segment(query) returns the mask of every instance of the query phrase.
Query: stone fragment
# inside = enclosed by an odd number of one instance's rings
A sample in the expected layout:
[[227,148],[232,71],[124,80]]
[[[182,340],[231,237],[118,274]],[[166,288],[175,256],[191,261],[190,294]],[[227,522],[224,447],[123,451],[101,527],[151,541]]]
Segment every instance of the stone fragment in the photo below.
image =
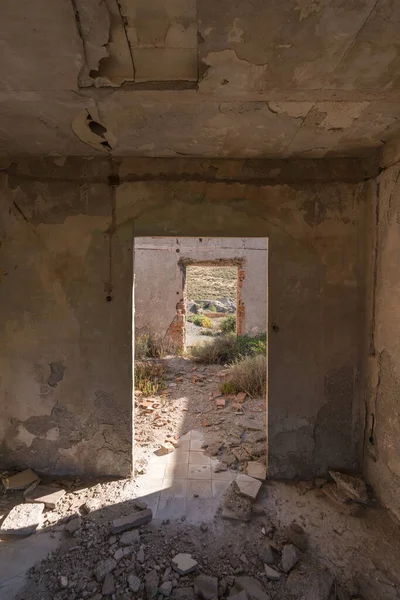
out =
[[[318,600],[329,600],[333,582],[333,578],[327,571],[319,570],[311,574],[309,573],[302,573],[298,568],[289,574],[286,583],[287,588],[294,597],[310,599],[318,598]],[[374,596],[374,600],[378,600],[379,596]]]
[[7,490],[22,490],[26,489],[35,483],[39,483],[40,479],[34,471],[30,469],[27,469],[8,478],[3,478],[3,484]]
[[224,408],[226,406],[226,402],[225,398],[220,397],[222,398],[216,398],[216,404],[217,408]]
[[59,580],[62,588],[67,588],[68,586],[68,578],[65,576],[60,576]]
[[251,577],[247,576],[239,576],[241,577],[236,577],[234,585],[231,591],[237,594],[242,591],[245,591],[247,596],[249,600],[270,600],[270,596],[264,591],[259,582],[255,579]]
[[219,578],[205,575],[199,575],[194,581],[194,589],[196,597],[205,600],[216,600],[218,597],[218,579]]
[[270,565],[274,564],[274,556],[273,551],[270,544],[267,542],[260,544],[259,545],[258,550],[258,554],[263,563]]
[[261,421],[260,423],[260,419],[253,419],[249,417],[242,417],[239,422],[239,425],[244,429],[246,429],[254,431],[265,431],[265,426]]
[[328,498],[340,507],[342,511],[343,511],[349,515],[357,517],[362,510],[362,506],[358,503],[353,503],[346,494],[339,489],[335,483],[328,483],[323,486],[322,491]]
[[135,575],[134,574],[130,574],[128,577],[128,585],[131,591],[135,592],[135,593],[139,591],[140,586],[141,582],[139,578]]
[[251,477],[255,478],[259,480],[265,480],[267,475],[266,466],[260,462],[252,461],[247,464],[247,475]]
[[139,541],[140,540],[140,536],[138,531],[136,530],[130,530],[132,531],[127,531],[123,533],[120,539],[121,544],[126,546],[131,545]]
[[235,398],[237,402],[242,403],[246,400],[247,394],[244,392],[238,392],[240,393],[236,394]]
[[76,517],[71,520],[66,524],[65,529],[67,531],[71,534],[72,534],[80,528],[82,524],[82,520],[81,517]]
[[151,521],[153,516],[151,509],[147,509],[134,513],[133,513],[125,517],[113,520],[112,533],[119,533],[133,528],[138,527]]
[[190,554],[186,553],[178,553],[172,560],[172,567],[181,575],[185,575],[195,570],[197,566],[197,562],[193,559]]
[[261,482],[254,478],[243,474],[239,474],[235,479],[235,483],[238,489],[240,494],[255,500],[259,491],[261,487]]
[[159,588],[159,593],[163,595],[165,597],[169,597],[171,594],[173,586],[172,581],[166,581],[162,583],[162,584]]
[[306,534],[304,530],[301,526],[294,522],[285,530],[285,534],[287,541],[294,545],[304,552],[307,548],[308,543]]
[[299,552],[297,548],[292,544],[288,544],[283,547],[282,556],[282,569],[285,573],[289,573],[294,566],[296,565],[299,560]]
[[160,456],[165,455],[171,453],[175,450],[175,446],[170,442],[164,442],[166,443],[162,444],[158,452],[159,457]]
[[107,574],[111,573],[115,568],[117,566],[117,562],[112,558],[108,558],[99,562],[95,569],[95,577],[98,582],[102,582],[105,578]]
[[345,494],[352,500],[364,504],[368,503],[368,497],[366,485],[362,477],[353,475],[349,475],[335,471],[329,471],[330,476],[333,478],[337,485],[339,490],[340,490]]
[[194,592],[192,587],[183,587],[181,588],[175,588],[174,591],[174,599],[179,600],[193,600],[194,598]]
[[278,580],[280,577],[280,573],[271,567],[267,564],[264,564],[265,576],[266,574],[267,579],[272,580]]
[[247,594],[245,590],[243,590],[238,593],[230,596],[229,595],[228,600],[248,600],[248,598]]
[[142,564],[143,564],[145,559],[144,552],[144,548],[145,547],[141,546],[138,552],[136,557],[139,563]]
[[107,596],[112,595],[115,591],[115,584],[113,575],[111,573],[107,573],[105,577],[104,582],[102,588],[102,592],[103,596]]
[[58,503],[65,494],[65,490],[50,486],[38,485],[32,489],[28,488],[28,489],[24,496],[26,502],[37,503],[43,503],[47,508],[54,509]]
[[154,568],[148,573],[146,574],[145,579],[145,586],[147,599],[150,600],[157,596],[158,589],[159,577],[158,573]]
[[16,505],[18,506],[12,508],[0,526],[0,535],[29,535],[35,532],[37,528],[42,522],[42,515],[44,508],[44,504],[34,503]]

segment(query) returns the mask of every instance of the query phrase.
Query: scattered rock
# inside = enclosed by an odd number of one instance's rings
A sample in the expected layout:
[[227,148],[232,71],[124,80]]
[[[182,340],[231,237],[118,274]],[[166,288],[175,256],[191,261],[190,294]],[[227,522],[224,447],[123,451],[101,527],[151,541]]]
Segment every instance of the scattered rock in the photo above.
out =
[[8,490],[23,490],[29,488],[33,484],[38,484],[40,480],[38,476],[32,469],[27,469],[10,477],[2,479],[4,487]]
[[115,591],[115,584],[113,575],[111,573],[107,573],[105,577],[104,582],[102,588],[102,592],[103,596],[112,595]]
[[42,515],[44,508],[44,504],[34,503],[16,505],[18,506],[12,508],[0,526],[0,535],[29,535],[34,533],[42,521]]
[[141,583],[140,579],[135,575],[134,574],[130,574],[128,577],[128,585],[131,590],[132,591],[136,593],[137,591],[138,593]]
[[235,399],[238,403],[242,403],[246,400],[247,394],[244,392],[238,392],[240,393],[236,394]]
[[292,544],[288,544],[283,547],[282,556],[282,569],[285,573],[289,573],[294,566],[296,565],[299,560],[299,552],[297,548]]
[[96,580],[100,583],[105,579],[106,575],[110,573],[114,570],[117,565],[117,563],[113,558],[109,558],[104,560],[100,561],[95,570],[95,576]]
[[145,575],[145,586],[147,599],[150,600],[156,597],[158,590],[159,576],[157,570],[154,569]]
[[58,503],[65,494],[65,490],[49,486],[37,485],[33,489],[29,488],[24,495],[26,502],[37,503],[43,503],[45,507],[50,509],[54,509]]
[[280,573],[271,567],[267,564],[264,564],[265,576],[266,574],[267,579],[272,580],[278,580],[280,577]]
[[136,530],[130,530],[132,531],[127,531],[123,533],[120,539],[120,543],[123,545],[128,546],[133,544],[139,541],[140,540],[140,536],[138,531]]
[[235,483],[238,489],[240,494],[248,497],[255,500],[259,491],[261,487],[261,482],[254,478],[243,474],[239,474],[235,479]]
[[66,524],[65,529],[71,534],[75,533],[82,525],[82,521],[81,517],[75,517]]
[[307,549],[307,537],[305,532],[301,526],[296,523],[293,523],[286,529],[285,534],[288,542],[294,545],[301,550],[304,551]]
[[232,591],[235,595],[244,590],[249,600],[270,600],[270,596],[264,591],[260,583],[255,579],[251,577],[247,576],[241,576],[236,578]]
[[364,504],[368,504],[368,497],[366,485],[364,481],[361,476],[349,475],[335,471],[329,471],[330,476],[333,478],[337,485],[339,490],[340,490],[345,494],[352,500]]
[[175,556],[172,560],[172,565],[175,571],[176,571],[181,575],[185,575],[195,570],[197,566],[197,562],[193,559],[190,554],[184,553],[180,553]]
[[144,548],[145,547],[141,546],[136,556],[137,560],[140,564],[143,564],[145,559],[144,552]]
[[199,598],[205,600],[216,600],[218,597],[218,581],[217,577],[215,577],[204,575],[199,575],[194,581],[194,587],[195,595]]
[[192,587],[184,587],[182,588],[174,589],[174,598],[176,598],[176,600],[193,600],[194,598],[194,592]]
[[160,587],[159,588],[159,593],[163,595],[165,597],[169,597],[172,591],[173,585],[172,581],[164,581]]
[[247,464],[247,475],[251,477],[255,478],[259,480],[265,480],[267,474],[266,470],[266,466],[260,462],[252,461]]
[[270,544],[266,542],[261,544],[260,545],[258,549],[258,554],[263,563],[270,565],[275,563],[273,551]]
[[216,398],[216,404],[217,408],[224,408],[226,406],[226,402],[225,398],[220,397],[222,398]]
[[127,516],[126,517],[122,517],[113,521],[112,533],[119,533],[145,524],[151,521],[153,516],[151,509],[145,509]]
[[158,452],[159,456],[165,455],[171,453],[175,450],[175,446],[170,442],[164,442],[166,443],[162,444]]
[[68,578],[65,576],[60,576],[59,582],[60,580],[60,586],[63,588],[67,588],[68,586]]

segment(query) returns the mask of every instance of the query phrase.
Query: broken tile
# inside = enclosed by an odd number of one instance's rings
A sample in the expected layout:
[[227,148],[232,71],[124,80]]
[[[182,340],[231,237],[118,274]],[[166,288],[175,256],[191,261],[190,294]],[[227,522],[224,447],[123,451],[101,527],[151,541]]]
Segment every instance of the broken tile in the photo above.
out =
[[176,571],[181,575],[185,575],[192,572],[196,569],[198,563],[193,559],[190,554],[184,553],[180,553],[175,556],[172,560],[172,565],[175,571]]
[[113,520],[112,533],[119,533],[133,528],[138,527],[151,521],[152,519],[152,512],[149,508],[132,514],[125,517]]
[[266,471],[266,467],[263,463],[252,461],[254,462],[249,462],[247,466],[247,475],[254,478],[261,480],[265,480],[267,475]]
[[254,478],[243,474],[239,474],[235,479],[235,483],[239,491],[239,493],[252,499],[256,498],[261,486],[261,482]]
[[19,473],[3,480],[4,485],[7,490],[22,490],[27,488],[33,484],[40,481],[40,479],[34,471],[30,469],[27,469]]
[[25,502],[39,503],[43,503],[47,508],[54,509],[57,504],[66,493],[64,489],[62,489],[50,486],[39,485],[32,489],[28,489],[24,495],[25,499]]
[[226,406],[226,402],[225,398],[220,397],[222,398],[216,398],[216,404],[217,408],[224,408]]
[[13,508],[4,520],[0,527],[0,535],[29,535],[35,532],[37,528],[42,522],[42,515],[44,508],[44,504],[31,503],[17,505]]
[[158,453],[160,456],[165,455],[171,453],[175,450],[175,446],[170,442],[164,442],[166,443],[162,444],[160,448]]

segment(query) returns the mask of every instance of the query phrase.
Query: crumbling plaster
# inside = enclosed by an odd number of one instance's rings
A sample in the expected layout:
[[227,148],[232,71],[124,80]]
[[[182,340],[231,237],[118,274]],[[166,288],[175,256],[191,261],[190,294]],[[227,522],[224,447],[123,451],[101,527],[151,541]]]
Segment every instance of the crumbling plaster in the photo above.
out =
[[[356,469],[358,462],[358,375],[361,354],[363,254],[361,246],[366,168],[356,161],[331,161],[331,170],[313,161],[273,161],[272,166],[264,161],[127,160],[109,163],[108,159],[20,159],[9,165],[3,178],[2,203],[9,220],[3,225],[1,256],[1,391],[6,407],[2,415],[2,463],[6,466],[29,466],[49,472],[128,474],[132,464],[132,236],[267,237],[269,241],[269,408],[270,474],[275,477],[303,477],[325,472],[328,467]],[[48,384],[57,363],[58,382]],[[295,178],[296,183],[284,183],[285,171]],[[314,171],[320,182],[308,180]]]
[[[275,0],[267,3],[262,0],[235,1],[153,0],[52,0],[50,8],[44,0],[35,2],[4,0],[0,28],[0,153],[4,155],[92,155],[106,152],[114,156],[280,157],[299,156],[309,157],[369,155],[399,133],[399,47],[400,5],[394,0]],[[100,123],[115,141],[110,149],[88,145],[86,132],[73,130],[72,123],[95,110]]]
[[379,176],[372,180],[369,186],[368,252],[369,260],[368,270],[369,274],[367,293],[368,336],[366,340],[364,412],[365,428],[364,453],[364,466],[367,477],[372,484],[380,500],[400,519],[400,358],[400,292],[399,266],[400,236],[399,232],[400,214],[400,170],[399,155],[400,145],[397,143],[387,148],[381,159],[382,171]]

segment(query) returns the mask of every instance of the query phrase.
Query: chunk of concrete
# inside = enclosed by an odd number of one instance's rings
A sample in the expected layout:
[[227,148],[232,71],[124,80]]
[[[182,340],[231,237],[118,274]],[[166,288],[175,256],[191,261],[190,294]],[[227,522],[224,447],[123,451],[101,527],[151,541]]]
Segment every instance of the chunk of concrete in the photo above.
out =
[[147,523],[152,520],[152,513],[151,509],[146,509],[129,515],[125,517],[113,520],[112,533],[118,533],[138,527]]
[[247,466],[247,475],[256,479],[261,480],[265,480],[267,475],[267,471],[265,465],[259,462],[253,461],[254,462],[249,462]]
[[265,576],[266,574],[267,579],[272,580],[278,580],[280,577],[280,573],[268,565],[266,564],[264,564]]
[[141,583],[140,579],[135,575],[134,574],[130,574],[128,577],[128,585],[131,591],[136,592],[134,593],[138,592],[140,587]]
[[228,600],[248,600],[248,598],[247,594],[245,590],[243,590],[236,594],[232,595],[228,597]]
[[186,553],[180,553],[175,556],[172,560],[172,565],[175,571],[176,571],[181,575],[185,575],[194,571],[197,567],[198,563],[192,558],[190,554]]
[[151,600],[157,596],[159,580],[159,576],[157,570],[153,569],[145,575],[145,585],[147,600]]
[[34,471],[30,469],[27,469],[19,473],[3,480],[3,484],[7,490],[22,490],[26,489],[30,486],[35,483],[39,483],[40,479]]
[[157,454],[160,456],[162,456],[171,453],[175,450],[175,446],[170,442],[164,442],[166,443],[162,444]]
[[114,570],[118,563],[112,558],[108,558],[99,562],[95,569],[95,576],[97,581],[100,582],[104,581],[105,577]]
[[111,596],[115,591],[115,584],[114,577],[112,573],[108,573],[105,577],[102,588],[102,595],[105,596]]
[[166,581],[162,583],[162,584],[159,588],[159,593],[163,596],[168,598],[171,594],[173,586],[173,585],[172,581]]
[[364,481],[361,476],[350,475],[342,473],[335,471],[329,471],[330,476],[333,478],[337,485],[339,490],[340,490],[345,494],[352,500],[364,504],[368,503],[368,497],[366,485]]
[[195,596],[203,600],[218,600],[218,579],[219,578],[205,575],[200,575],[195,579],[194,584]]
[[42,515],[44,508],[44,504],[34,503],[16,505],[7,515],[0,527],[0,535],[30,535],[35,532],[37,528],[42,522]]
[[120,543],[125,546],[129,546],[137,542],[139,542],[140,538],[139,532],[136,530],[130,530],[132,531],[127,531],[123,533],[120,539]]
[[72,519],[66,524],[65,529],[67,531],[71,534],[75,533],[81,526],[82,525],[82,521],[81,517],[77,517]]
[[240,474],[235,478],[235,483],[238,489],[240,494],[255,500],[259,491],[261,487],[261,482],[254,478],[244,474]]
[[254,578],[247,576],[241,576],[236,578],[233,586],[232,591],[237,594],[240,592],[245,591],[246,594],[249,600],[270,600],[270,596],[264,591],[260,583]]
[[292,544],[288,544],[283,547],[282,556],[282,570],[286,573],[290,572],[292,568],[296,565],[300,558],[298,549]]
[[43,503],[47,508],[54,509],[58,503],[65,494],[65,490],[50,486],[39,485],[31,489],[30,489],[24,494],[25,502],[38,503]]

